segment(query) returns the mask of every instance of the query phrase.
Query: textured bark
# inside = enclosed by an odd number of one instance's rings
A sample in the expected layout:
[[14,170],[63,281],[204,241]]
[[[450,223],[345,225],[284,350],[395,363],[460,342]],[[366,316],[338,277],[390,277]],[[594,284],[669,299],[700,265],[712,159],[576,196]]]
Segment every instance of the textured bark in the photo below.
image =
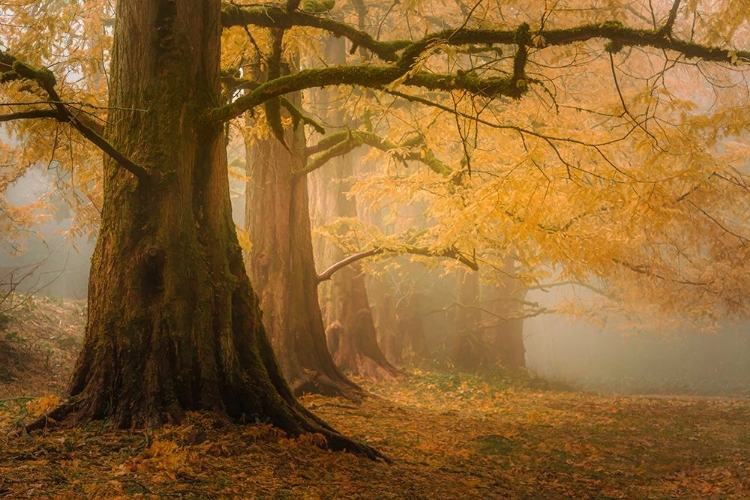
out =
[[264,313],[263,322],[269,335],[287,381],[297,395],[313,393],[357,399],[362,391],[343,375],[336,366],[326,345],[325,330],[318,301],[316,273],[313,255],[306,177],[292,175],[305,165],[304,143],[300,130],[296,132],[287,131],[285,140],[289,150],[273,137],[258,139],[248,145],[248,174],[246,223],[253,245],[248,265],[251,277],[259,296]]
[[[353,374],[375,380],[398,379],[404,375],[386,359],[377,342],[377,332],[370,307],[362,269],[357,262],[338,271],[333,275],[330,286],[325,289],[325,300],[322,305],[330,332],[335,332],[337,342],[329,342],[329,347],[335,347],[331,352],[338,367]],[[316,197],[311,205],[318,225],[338,217],[357,218],[356,200],[347,195],[353,185],[354,164],[362,160],[358,150],[344,156],[332,159],[327,166],[311,175],[312,192]],[[328,110],[325,122],[340,126],[345,124],[343,109],[329,106],[340,96],[335,90],[320,89],[313,94]],[[343,251],[324,241],[318,241],[317,261],[320,266],[327,267],[344,258]],[[326,60],[333,64],[344,64],[346,60],[344,40],[329,37],[325,54]]]
[[[118,3],[112,70],[107,137],[114,146],[151,172],[150,181],[139,181],[108,159],[104,166],[104,202],[100,232],[92,264],[89,293],[89,314],[84,343],[71,383],[69,399],[49,416],[75,423],[108,418],[118,427],[141,427],[181,421],[187,410],[210,410],[238,421],[266,420],[293,434],[309,431],[324,433],[330,446],[377,455],[372,451],[339,435],[297,403],[282,376],[260,320],[261,312],[245,271],[231,216],[224,140],[221,125],[207,126],[202,119],[204,112],[217,104],[219,95],[220,7],[219,0],[131,0]],[[37,420],[29,429],[45,425]]]
[[404,375],[388,361],[378,345],[376,329],[365,289],[364,279],[359,265],[355,264],[338,272],[344,277],[334,282],[334,301],[332,305],[338,318],[334,324],[340,328],[336,350],[332,350],[336,364],[341,368],[359,376],[375,380],[400,379]]

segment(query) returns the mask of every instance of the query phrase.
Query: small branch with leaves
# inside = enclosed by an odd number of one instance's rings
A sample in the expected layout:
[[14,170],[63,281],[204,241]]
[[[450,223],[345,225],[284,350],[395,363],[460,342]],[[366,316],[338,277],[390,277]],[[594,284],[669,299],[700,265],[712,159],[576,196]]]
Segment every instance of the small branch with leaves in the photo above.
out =
[[37,69],[19,60],[7,53],[1,52],[0,57],[0,71],[2,71],[1,81],[5,82],[22,79],[35,82],[49,97],[47,103],[52,109],[37,109],[0,115],[0,122],[22,119],[43,118],[52,118],[62,123],[68,123],[76,129],[88,140],[130,172],[140,181],[147,181],[150,177],[149,171],[142,166],[135,163],[119,151],[102,137],[102,128],[83,116],[74,112],[63,102],[56,89],[56,79],[53,73],[45,68]]

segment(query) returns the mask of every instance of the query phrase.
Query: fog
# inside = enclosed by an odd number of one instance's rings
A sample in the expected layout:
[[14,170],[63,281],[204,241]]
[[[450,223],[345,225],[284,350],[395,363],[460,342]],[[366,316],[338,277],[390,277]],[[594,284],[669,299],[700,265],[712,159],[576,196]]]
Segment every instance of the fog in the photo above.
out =
[[[628,323],[612,321],[606,326],[597,326],[570,316],[548,314],[527,319],[523,327],[527,366],[533,373],[580,388],[611,394],[685,394],[750,396],[750,322],[720,324],[715,333],[687,329],[679,332],[643,331],[628,328]],[[63,233],[71,227],[70,212],[62,203],[56,203],[51,180],[54,173],[38,168],[32,169],[6,192],[6,200],[15,205],[26,205],[46,196],[59,208],[55,216],[44,219],[22,243],[27,249],[21,253],[13,252],[19,242],[3,241],[0,254],[0,285],[5,289],[12,284],[18,291],[68,299],[84,299],[86,295],[89,269],[94,240],[79,239],[73,242]],[[424,298],[418,314],[423,316],[432,361],[448,366],[455,332],[452,312],[447,311],[455,301],[455,278],[417,264],[409,264],[402,259],[409,276],[398,285],[420,293]],[[236,223],[242,224],[244,197],[236,193],[243,187],[235,180],[233,202]],[[554,298],[538,292],[529,296],[529,300],[549,304]]]
[[583,320],[561,315],[544,315],[526,320],[524,328],[528,367],[543,376],[571,383],[584,388],[609,394],[685,394],[750,396],[750,322],[733,323],[728,321],[720,324],[714,333],[685,328],[680,331],[642,331],[631,328],[623,321],[610,321],[607,326],[597,326]]
[[26,236],[22,241],[13,241],[3,240],[0,246],[0,286],[4,289],[11,287],[20,292],[33,293],[69,299],[84,299],[86,295],[91,256],[93,252],[94,241],[83,238],[72,240],[63,233],[71,228],[71,211],[55,196],[52,176],[56,174],[41,167],[29,169],[24,176],[7,189],[4,195],[9,204],[20,206],[28,205],[47,196],[58,211],[51,217],[44,217],[39,213],[39,222]]

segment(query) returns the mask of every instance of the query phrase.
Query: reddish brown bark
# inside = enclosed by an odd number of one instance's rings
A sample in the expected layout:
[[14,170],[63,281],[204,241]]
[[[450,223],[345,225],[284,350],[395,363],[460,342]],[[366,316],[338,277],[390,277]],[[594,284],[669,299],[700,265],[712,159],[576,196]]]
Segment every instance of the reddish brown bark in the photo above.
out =
[[[92,264],[89,293],[89,315],[83,348],[71,382],[69,399],[49,416],[78,424],[108,417],[117,427],[140,427],[180,421],[187,410],[210,410],[238,421],[259,419],[269,421],[290,433],[319,432],[325,435],[330,446],[377,456],[372,450],[344,438],[299,405],[282,376],[263,327],[258,302],[247,276],[231,216],[224,139],[221,125],[206,125],[202,116],[218,102],[221,24],[219,0],[133,0],[118,2],[107,135],[112,144],[149,172],[149,177],[139,181],[108,158],[104,166],[104,201],[100,232]],[[44,425],[46,419],[30,424],[30,430]]]
[[[330,333],[336,335],[338,342],[329,342],[335,362],[340,368],[353,374],[375,380],[398,379],[404,375],[387,360],[381,351],[377,341],[377,333],[370,308],[363,272],[359,263],[354,263],[333,273],[331,284],[324,289],[325,297],[321,307],[325,310]],[[361,154],[356,151],[343,156],[335,158],[325,167],[311,175],[312,192],[315,196],[312,205],[319,225],[338,217],[357,217],[356,200],[347,194],[352,188],[355,163],[361,162]],[[345,258],[343,252],[329,243],[321,240],[318,244],[317,261],[320,267],[326,267]],[[328,62],[341,64],[345,63],[346,57],[344,41],[330,37],[328,42],[325,55]],[[315,92],[318,100],[329,105],[341,96],[335,91],[323,89]],[[328,110],[326,122],[342,126],[344,120],[343,111],[339,109]]]
[[306,176],[294,176],[305,164],[304,141],[300,130],[295,132],[287,131],[285,140],[289,150],[274,137],[258,139],[247,144],[248,181],[246,204],[246,223],[253,246],[248,263],[249,272],[259,296],[264,314],[263,320],[287,381],[296,394],[313,393],[357,399],[362,394],[358,386],[345,377],[336,366],[327,348],[324,326],[317,295],[317,277],[313,256]]

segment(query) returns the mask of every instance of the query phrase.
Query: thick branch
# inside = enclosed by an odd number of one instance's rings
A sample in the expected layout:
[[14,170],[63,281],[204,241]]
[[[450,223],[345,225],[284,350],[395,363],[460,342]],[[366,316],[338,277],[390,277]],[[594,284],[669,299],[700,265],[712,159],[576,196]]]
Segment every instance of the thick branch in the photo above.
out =
[[365,47],[384,61],[394,61],[398,60],[397,51],[411,43],[406,41],[379,42],[364,31],[359,30],[345,23],[299,11],[290,11],[280,6],[274,6],[242,7],[224,2],[222,9],[222,23],[225,28],[251,25],[260,27],[288,29],[297,26],[303,26],[316,28],[327,31],[338,37],[345,37],[352,42],[354,51],[359,46]]
[[[527,59],[525,48],[528,41],[528,26],[523,25],[517,30],[493,30],[473,29],[447,30],[432,34],[406,46],[395,64],[384,66],[338,66],[305,70],[267,82],[257,87],[253,92],[209,113],[209,121],[225,122],[262,103],[287,93],[311,88],[335,85],[352,85],[370,88],[381,88],[398,80],[403,85],[441,91],[462,90],[472,94],[487,97],[506,96],[516,98],[523,96],[529,82],[521,79]],[[608,22],[600,24],[590,24],[568,29],[546,30],[537,34],[544,39],[545,47],[571,44],[596,39],[610,39],[610,47],[647,46],[677,52],[689,58],[697,58],[708,61],[731,63],[737,60],[750,60],[750,51],[731,51],[664,36],[662,30],[643,30],[624,27],[620,22]],[[451,45],[484,44],[518,44],[520,48],[514,61],[514,74],[510,77],[491,77],[481,78],[469,73],[462,73],[443,75],[424,71],[412,72],[413,65],[424,52],[438,42]],[[257,25],[289,27],[291,13],[278,9],[284,19],[275,21],[273,16],[266,15],[272,8],[259,8]]]
[[[305,168],[295,173],[296,176],[305,175],[316,170],[333,158],[344,155],[365,144],[385,152],[404,149],[406,151],[399,151],[399,157],[404,160],[421,162],[436,173],[445,176],[453,175],[453,170],[437,158],[423,143],[423,137],[408,139],[400,144],[395,143],[374,133],[363,131],[345,131],[334,134],[323,139],[316,145],[308,148],[307,153],[319,153],[309,161]],[[422,149],[414,149],[419,143],[423,145]]]
[[5,114],[0,115],[0,122],[15,121],[13,120],[26,119],[51,118],[60,119],[60,114],[55,110],[48,109],[44,110],[36,109],[27,111]]
[[381,247],[350,255],[346,258],[334,264],[316,277],[318,283],[329,280],[335,272],[353,263],[368,257],[384,253],[387,251]]
[[[207,117],[211,122],[226,122],[239,116],[243,113],[271,99],[292,92],[313,88],[337,85],[348,85],[379,89],[406,75],[408,68],[404,69],[398,66],[333,66],[325,68],[303,70],[291,75],[286,75],[260,85],[250,93],[225,106],[212,110]],[[481,78],[468,73],[458,75],[417,72],[403,79],[402,85],[442,91],[463,90],[475,95],[487,97],[507,96],[517,98],[523,93],[509,77],[497,77]]]
[[396,248],[380,247],[354,254],[334,264],[317,276],[317,283],[329,280],[335,272],[353,263],[368,257],[381,254],[388,253],[400,254],[404,253],[428,257],[443,257],[455,259],[475,271],[479,270],[476,262],[469,259],[455,249],[446,249],[438,251],[434,251],[424,248],[409,246]]

